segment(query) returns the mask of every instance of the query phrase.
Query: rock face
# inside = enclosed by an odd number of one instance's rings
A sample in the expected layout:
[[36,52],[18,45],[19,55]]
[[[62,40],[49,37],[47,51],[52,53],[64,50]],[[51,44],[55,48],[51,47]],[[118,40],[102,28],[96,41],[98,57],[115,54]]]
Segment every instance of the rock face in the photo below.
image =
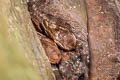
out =
[[63,80],[78,80],[83,77],[85,77],[81,75],[84,75],[86,68],[86,67],[80,60],[79,55],[78,57],[77,53],[73,52],[62,52],[62,57],[63,57],[61,62],[59,66],[59,70],[63,78]]
[[28,12],[27,7],[26,0],[0,0],[0,39],[0,76],[0,80],[39,80],[54,80],[55,78],[53,73],[51,69],[50,62],[49,64],[48,59],[38,38],[34,28],[31,22],[29,13]]
[[120,71],[120,64],[112,61],[112,60],[114,56],[114,60],[119,61],[119,58],[117,58],[118,54],[117,50],[119,49],[119,45],[118,47],[119,41],[117,45],[116,43],[115,36],[116,33],[116,39],[119,39],[119,33],[118,29],[119,29],[117,24],[119,23],[119,19],[117,7],[115,3],[116,0],[86,0],[87,7],[88,13],[88,17],[89,25],[88,23],[89,29],[89,39],[88,39],[90,46],[89,44],[91,54],[90,57],[91,55],[90,76],[90,80],[116,80],[118,75]]
[[[86,2],[88,13],[88,28],[89,36],[87,30],[87,18],[85,9],[84,4],[84,0],[27,0],[29,4],[28,5],[29,10],[31,15],[31,20],[29,14],[27,10],[26,4],[25,0],[0,0],[0,58],[0,80],[17,80],[32,80],[55,80],[53,72],[54,71],[57,80],[88,80],[88,70],[89,72],[88,65],[90,68],[90,80],[120,80],[120,25],[120,0],[86,0]],[[89,40],[89,45],[91,56],[90,54],[91,60],[91,64],[89,65],[89,61],[88,42]],[[42,35],[38,35],[37,32],[42,33]],[[33,25],[32,25],[31,21],[32,19]],[[86,39],[88,35],[89,39]]]

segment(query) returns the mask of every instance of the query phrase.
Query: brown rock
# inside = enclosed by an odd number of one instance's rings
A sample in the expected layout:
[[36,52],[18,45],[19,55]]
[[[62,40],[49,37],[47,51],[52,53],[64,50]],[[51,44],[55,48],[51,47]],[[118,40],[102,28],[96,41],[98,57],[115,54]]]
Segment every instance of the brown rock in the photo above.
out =
[[77,53],[75,52],[62,52],[62,59],[60,65],[59,63],[59,68],[61,75],[62,73],[62,78],[66,80],[77,80],[81,79],[82,76],[83,78],[83,75],[87,69],[87,67],[83,64],[85,63],[82,63]]

